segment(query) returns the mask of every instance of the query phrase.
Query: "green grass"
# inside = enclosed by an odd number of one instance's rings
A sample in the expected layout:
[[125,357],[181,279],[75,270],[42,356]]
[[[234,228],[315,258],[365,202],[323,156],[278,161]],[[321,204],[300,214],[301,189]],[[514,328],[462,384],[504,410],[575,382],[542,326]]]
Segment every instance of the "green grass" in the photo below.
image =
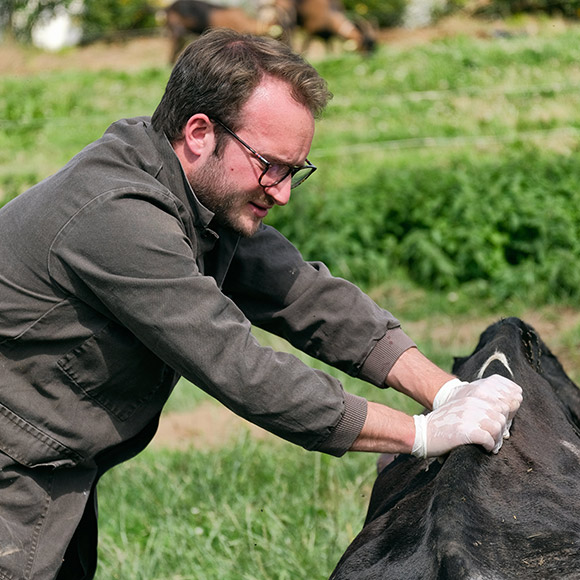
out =
[[[291,238],[307,259],[323,260],[336,275],[347,277],[369,290],[394,277],[432,291],[459,293],[460,303],[487,302],[496,307],[515,297],[537,305],[549,302],[576,304],[580,298],[580,196],[577,185],[580,175],[580,55],[578,26],[556,33],[546,27],[543,36],[518,36],[490,41],[459,36],[404,50],[384,45],[372,59],[352,54],[320,61],[317,66],[336,95],[319,125],[310,157],[320,166],[316,176],[297,191],[291,207],[270,213],[269,222]],[[57,169],[119,117],[152,113],[161,95],[169,70],[161,67],[132,73],[71,71],[2,79],[0,86],[0,196],[9,199]]]
[[133,73],[103,71],[98,73],[81,71],[51,72],[32,77],[5,77],[0,80],[0,196],[11,196],[22,191],[39,180],[56,171],[82,148],[102,135],[110,123],[119,118],[150,114],[155,102],[161,98],[170,71],[162,69],[148,69]]
[[172,579],[241,580],[307,578],[311,580],[326,578],[362,522],[375,469],[369,457],[355,456],[339,459],[298,450],[285,443],[259,443],[249,438],[241,437],[219,450],[185,453],[147,451],[127,465],[113,470],[100,484],[101,540],[101,565],[98,577],[102,579],[168,580]]
[[[470,353],[480,332],[498,316],[525,315],[528,309],[558,316],[564,304],[577,308],[580,284],[580,164],[579,157],[580,103],[580,28],[554,31],[546,26],[541,35],[488,40],[459,37],[408,48],[384,45],[372,59],[349,54],[315,63],[336,95],[318,129],[310,158],[320,167],[315,177],[296,192],[289,207],[272,213],[272,223],[294,240],[306,258],[327,260],[333,271],[362,285],[376,301],[396,314],[427,356],[448,370],[454,357]],[[362,524],[374,475],[374,455],[350,454],[338,460],[288,445],[241,435],[212,450],[167,451],[153,448],[106,474],[100,484],[100,580],[244,580],[325,579]],[[151,113],[161,95],[170,70],[163,68],[124,73],[74,70],[0,79],[0,205],[51,173],[98,136],[117,118]],[[296,352],[307,363],[338,376],[350,391],[413,413],[419,408],[391,390],[377,390]],[[191,409],[210,398],[183,380],[169,401],[166,412]],[[577,324],[554,334],[552,346],[574,363],[580,340]],[[285,342],[256,331],[259,340],[278,349],[290,349]],[[580,370],[576,362],[570,376],[578,381]]]

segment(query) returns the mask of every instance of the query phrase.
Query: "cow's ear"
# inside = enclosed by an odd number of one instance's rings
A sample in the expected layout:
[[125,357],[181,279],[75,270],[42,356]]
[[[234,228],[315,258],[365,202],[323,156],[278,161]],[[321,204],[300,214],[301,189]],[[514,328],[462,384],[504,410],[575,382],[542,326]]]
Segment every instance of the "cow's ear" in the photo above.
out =
[[469,357],[454,357],[453,359],[452,372],[453,374],[457,375],[459,370],[464,363],[465,362],[466,362]]
[[569,419],[580,434],[580,390],[577,384],[570,379],[559,361],[540,338],[539,342],[542,355],[540,361],[541,373],[551,386],[562,404]]

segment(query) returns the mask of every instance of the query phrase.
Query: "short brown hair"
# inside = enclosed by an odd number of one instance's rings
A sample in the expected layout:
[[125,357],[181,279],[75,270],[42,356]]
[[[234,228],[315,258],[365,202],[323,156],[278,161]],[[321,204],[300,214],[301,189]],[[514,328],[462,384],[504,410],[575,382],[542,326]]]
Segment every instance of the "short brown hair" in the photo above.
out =
[[196,113],[203,113],[212,118],[218,118],[236,131],[239,127],[239,112],[265,76],[270,76],[288,83],[293,97],[299,103],[308,108],[315,118],[320,116],[332,96],[325,81],[312,66],[282,42],[270,38],[241,34],[229,29],[215,29],[207,32],[189,45],[183,52],[174,66],[162,98],[152,117],[153,126],[166,134],[170,142],[178,141],[189,118]]

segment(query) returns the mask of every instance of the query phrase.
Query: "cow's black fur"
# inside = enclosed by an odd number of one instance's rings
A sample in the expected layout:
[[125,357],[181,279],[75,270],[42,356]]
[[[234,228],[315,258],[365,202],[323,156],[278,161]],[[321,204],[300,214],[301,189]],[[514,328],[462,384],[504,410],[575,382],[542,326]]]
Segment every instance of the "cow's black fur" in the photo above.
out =
[[505,354],[513,376],[499,360],[491,362],[482,376],[498,373],[512,378],[523,387],[524,400],[513,422],[511,435],[497,455],[488,454],[480,446],[468,445],[455,449],[443,460],[420,460],[407,455],[400,456],[380,473],[375,483],[364,528],[349,547],[331,576],[331,580],[454,580],[547,579],[570,580],[580,578],[580,390],[567,376],[556,358],[530,326],[515,318],[508,318],[491,326],[483,333],[473,355],[455,360],[454,371],[463,380],[474,380],[487,359],[497,351]]

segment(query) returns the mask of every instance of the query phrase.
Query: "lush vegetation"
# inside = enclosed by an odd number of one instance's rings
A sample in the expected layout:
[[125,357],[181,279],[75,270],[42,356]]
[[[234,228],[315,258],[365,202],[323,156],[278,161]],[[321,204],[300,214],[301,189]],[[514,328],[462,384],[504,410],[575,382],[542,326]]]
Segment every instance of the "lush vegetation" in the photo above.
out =
[[348,14],[353,18],[363,17],[373,23],[376,27],[383,28],[398,26],[402,24],[404,17],[407,0],[344,0],[343,4]]
[[81,19],[83,31],[83,41],[86,43],[106,37],[115,37],[115,33],[119,33],[123,37],[127,38],[132,31],[137,32],[156,28],[158,24],[155,15],[159,5],[156,1],[144,0],[121,1],[117,0],[83,0],[83,10]]
[[[376,299],[402,317],[425,353],[447,369],[454,355],[467,354],[489,318],[551,303],[577,305],[580,290],[580,246],[579,141],[580,29],[548,26],[539,37],[519,33],[487,40],[459,37],[408,48],[384,45],[371,59],[349,54],[316,62],[336,96],[318,130],[310,159],[320,167],[316,175],[297,191],[289,206],[273,212],[271,222],[293,239],[307,258],[326,260],[334,272],[363,285]],[[309,453],[284,443],[240,437],[218,449],[168,452],[152,449],[106,475],[100,484],[100,579],[147,580],[239,579],[244,580],[325,579],[362,523],[374,472],[374,457],[354,455],[336,459]],[[0,199],[5,202],[56,170],[118,117],[150,114],[160,97],[170,70],[163,68],[128,72],[69,71],[0,79]],[[417,408],[390,391],[378,391],[337,373],[349,390],[412,412]],[[207,399],[190,385],[182,384],[167,409],[180,411]],[[563,352],[578,352],[580,327],[563,330],[556,346]],[[284,343],[259,333],[260,339],[277,348],[287,348]]]
[[460,7],[468,9],[474,14],[498,17],[507,17],[522,14],[537,14],[546,15],[552,17],[562,17],[577,19],[580,15],[580,2],[577,0],[489,0],[485,2],[473,2],[470,0],[451,0],[452,7]]
[[[580,47],[576,29],[543,38],[520,36],[486,41],[458,38],[404,51],[384,47],[376,57],[364,60],[356,56],[320,61],[319,67],[336,96],[318,130],[311,157],[321,168],[296,194],[296,201],[286,210],[273,212],[271,223],[286,233],[308,258],[324,260],[334,272],[369,288],[391,278],[395,272],[422,287],[498,303],[515,296],[534,302],[577,300],[580,296],[580,227],[578,133],[580,125]],[[8,198],[56,169],[116,117],[151,113],[160,95],[168,72],[164,69],[133,73],[60,73],[29,79],[3,79],[0,92],[0,192]]]
[[325,260],[335,272],[372,287],[402,270],[410,279],[429,289],[443,289],[500,302],[517,294],[535,302],[580,298],[580,216],[577,185],[580,169],[578,153],[580,58],[575,31],[542,39],[522,36],[486,42],[461,37],[403,51],[385,49],[379,57],[363,61],[329,60],[320,64],[321,72],[329,79],[336,98],[320,128],[311,158],[321,166],[318,174],[297,193],[293,211],[273,213],[273,222],[297,242],[306,256]]
[[23,42],[29,42],[33,28],[38,24],[44,22],[52,15],[61,15],[67,10],[81,29],[83,42],[87,43],[104,38],[127,37],[134,33],[143,33],[158,26],[156,12],[161,4],[155,0],[84,0],[80,3],[76,0],[36,0],[32,3],[28,0],[2,0],[0,7],[0,35],[4,32]]
[[143,456],[107,475],[100,487],[101,540],[99,580],[314,580],[327,578],[352,536],[361,526],[374,468],[369,459],[359,456],[345,460],[293,450],[288,444],[258,443],[250,437],[241,437],[220,450],[183,452],[145,452]]

